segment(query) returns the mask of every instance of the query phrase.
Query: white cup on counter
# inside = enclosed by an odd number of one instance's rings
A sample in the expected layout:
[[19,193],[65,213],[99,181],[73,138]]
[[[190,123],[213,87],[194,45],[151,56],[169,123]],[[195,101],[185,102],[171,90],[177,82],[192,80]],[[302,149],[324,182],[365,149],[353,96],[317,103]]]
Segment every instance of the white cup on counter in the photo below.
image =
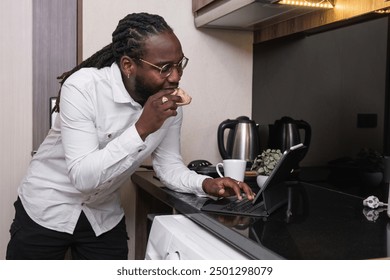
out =
[[[230,177],[238,181],[244,181],[246,166],[247,162],[245,160],[235,159],[226,159],[216,165],[216,170],[219,176],[222,177]],[[220,167],[223,167],[223,175],[220,169]]]

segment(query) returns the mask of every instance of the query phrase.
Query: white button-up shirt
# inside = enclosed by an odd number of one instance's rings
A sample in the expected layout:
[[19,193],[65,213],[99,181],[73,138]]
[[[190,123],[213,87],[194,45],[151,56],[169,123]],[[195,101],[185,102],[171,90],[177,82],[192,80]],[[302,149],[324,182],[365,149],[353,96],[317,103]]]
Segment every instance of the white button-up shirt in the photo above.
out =
[[180,153],[180,132],[183,114],[181,106],[177,109],[178,115],[167,119],[161,128],[142,141],[134,125],[144,109],[131,98],[124,86],[118,66],[115,62],[111,67],[106,67],[99,70],[95,68],[83,68],[68,78],[62,87],[61,96],[61,109],[53,127],[33,158],[27,173],[18,190],[19,196],[28,214],[35,222],[47,228],[72,234],[82,210],[85,214],[97,236],[111,229],[120,221],[124,214],[120,204],[119,188],[148,156],[152,155],[153,166],[157,175],[166,186],[176,191],[204,195],[201,185],[206,176],[196,174],[184,165]]

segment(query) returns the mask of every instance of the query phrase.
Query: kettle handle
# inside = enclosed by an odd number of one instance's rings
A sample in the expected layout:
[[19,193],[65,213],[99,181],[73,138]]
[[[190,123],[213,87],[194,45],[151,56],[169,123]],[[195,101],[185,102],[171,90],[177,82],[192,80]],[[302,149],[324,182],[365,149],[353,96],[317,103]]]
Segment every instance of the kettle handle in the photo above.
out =
[[305,132],[305,139],[303,144],[307,147],[309,147],[311,140],[311,126],[306,122],[307,121],[301,120],[297,122],[297,125],[299,129],[303,129]]
[[221,155],[223,159],[227,159],[231,158],[228,154],[225,147],[224,142],[224,131],[227,129],[234,129],[238,122],[237,120],[233,120],[227,119],[220,124],[218,128],[217,135],[218,148]]

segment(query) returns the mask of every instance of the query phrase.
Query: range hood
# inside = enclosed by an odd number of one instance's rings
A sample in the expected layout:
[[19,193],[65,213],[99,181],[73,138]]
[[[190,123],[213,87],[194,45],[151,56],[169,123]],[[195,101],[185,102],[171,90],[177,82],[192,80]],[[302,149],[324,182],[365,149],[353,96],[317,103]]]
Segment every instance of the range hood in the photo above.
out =
[[[265,0],[223,0],[221,1],[214,1],[210,4],[196,12],[194,16],[195,26],[199,28],[200,27],[247,30],[255,30],[257,25],[264,24],[268,22],[276,23],[307,13],[324,9],[323,2],[329,2],[333,4],[335,0],[304,0],[299,1]],[[313,1],[314,1],[318,4],[313,6]],[[291,3],[295,4],[297,5],[291,5]],[[285,3],[290,3],[289,5]]]

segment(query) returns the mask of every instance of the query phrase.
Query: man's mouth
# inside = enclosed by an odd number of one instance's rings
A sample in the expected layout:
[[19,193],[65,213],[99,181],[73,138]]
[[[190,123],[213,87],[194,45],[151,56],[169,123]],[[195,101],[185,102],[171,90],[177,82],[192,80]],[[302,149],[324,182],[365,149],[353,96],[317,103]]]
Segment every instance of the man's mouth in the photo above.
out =
[[163,91],[167,94],[171,94],[177,90],[177,87],[172,88],[174,87],[170,88],[165,88],[161,90]]

